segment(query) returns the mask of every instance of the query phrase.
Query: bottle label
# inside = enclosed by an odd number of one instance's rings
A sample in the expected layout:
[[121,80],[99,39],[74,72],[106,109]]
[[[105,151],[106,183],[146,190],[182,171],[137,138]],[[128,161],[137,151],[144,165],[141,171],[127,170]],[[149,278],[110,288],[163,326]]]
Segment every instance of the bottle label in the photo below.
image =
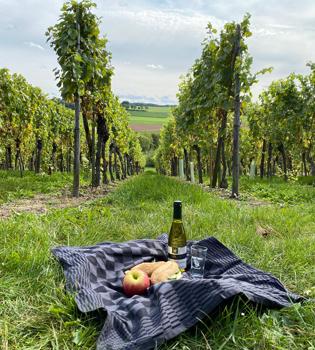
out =
[[177,262],[180,268],[182,269],[186,269],[187,265],[187,248],[186,246],[184,247],[175,248],[170,246],[168,246],[168,259],[173,261]]

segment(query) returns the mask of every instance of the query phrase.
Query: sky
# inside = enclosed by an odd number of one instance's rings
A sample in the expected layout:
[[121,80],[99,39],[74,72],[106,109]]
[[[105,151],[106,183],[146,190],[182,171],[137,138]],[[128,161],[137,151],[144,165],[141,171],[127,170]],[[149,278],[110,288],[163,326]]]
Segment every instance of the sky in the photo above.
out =
[[[266,67],[273,67],[272,73],[263,76],[252,89],[254,98],[274,80],[285,77],[292,72],[308,74],[307,62],[315,60],[315,0],[153,0],[96,0],[97,8],[94,12],[102,18],[101,31],[109,40],[108,47],[112,54],[112,64],[116,70],[113,79],[113,92],[123,100],[164,104],[176,104],[176,95],[181,75],[186,74],[196,58],[200,57],[202,48],[201,44],[206,35],[206,26],[209,21],[219,30],[228,21],[240,21],[247,11],[251,14],[251,28],[253,35],[248,40],[249,51],[253,58],[253,72]],[[48,27],[55,24],[58,18],[63,1],[59,0],[0,0],[0,67],[7,67],[13,72],[22,73],[30,83],[40,87],[51,96],[60,96],[52,70],[57,66],[56,55],[46,42],[45,33]]]

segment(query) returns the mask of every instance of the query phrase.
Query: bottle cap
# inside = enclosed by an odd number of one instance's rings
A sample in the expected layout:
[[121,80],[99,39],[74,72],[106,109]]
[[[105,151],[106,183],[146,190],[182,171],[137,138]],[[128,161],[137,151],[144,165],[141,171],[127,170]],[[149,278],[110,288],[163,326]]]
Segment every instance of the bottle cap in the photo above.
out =
[[174,200],[174,213],[173,218],[176,219],[182,219],[182,202],[180,200],[176,200],[175,202]]

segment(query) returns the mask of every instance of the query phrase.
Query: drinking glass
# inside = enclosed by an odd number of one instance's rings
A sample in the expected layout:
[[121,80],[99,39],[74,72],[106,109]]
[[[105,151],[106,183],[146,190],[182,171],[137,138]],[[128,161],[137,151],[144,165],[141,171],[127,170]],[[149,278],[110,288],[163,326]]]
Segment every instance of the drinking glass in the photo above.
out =
[[191,248],[191,274],[193,278],[203,278],[207,251],[207,248],[199,245],[192,245]]

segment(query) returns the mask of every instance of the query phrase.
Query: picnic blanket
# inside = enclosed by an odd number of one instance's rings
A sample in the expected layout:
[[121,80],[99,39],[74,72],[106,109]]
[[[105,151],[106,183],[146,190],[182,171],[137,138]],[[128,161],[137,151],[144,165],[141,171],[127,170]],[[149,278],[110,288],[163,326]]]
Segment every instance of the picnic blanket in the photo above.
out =
[[[286,290],[279,280],[270,274],[256,269],[245,263],[214,237],[210,237],[197,243],[208,248],[205,267],[205,278],[200,280],[192,279],[189,272],[183,274],[182,279],[161,283],[150,287],[147,295],[128,298],[122,293],[122,281],[125,271],[142,262],[157,260],[167,260],[167,235],[163,234],[155,240],[151,239],[134,240],[123,243],[106,242],[94,246],[84,247],[55,247],[52,252],[62,265],[66,279],[66,288],[70,291],[75,293],[75,299],[80,312],[88,312],[100,309],[106,310],[107,316],[105,323],[97,342],[97,350],[142,350],[151,349],[183,332],[195,324],[225,301],[236,295],[244,295],[251,301],[271,308],[288,306],[295,302],[300,301],[301,297]],[[189,241],[188,246],[196,242]]]

